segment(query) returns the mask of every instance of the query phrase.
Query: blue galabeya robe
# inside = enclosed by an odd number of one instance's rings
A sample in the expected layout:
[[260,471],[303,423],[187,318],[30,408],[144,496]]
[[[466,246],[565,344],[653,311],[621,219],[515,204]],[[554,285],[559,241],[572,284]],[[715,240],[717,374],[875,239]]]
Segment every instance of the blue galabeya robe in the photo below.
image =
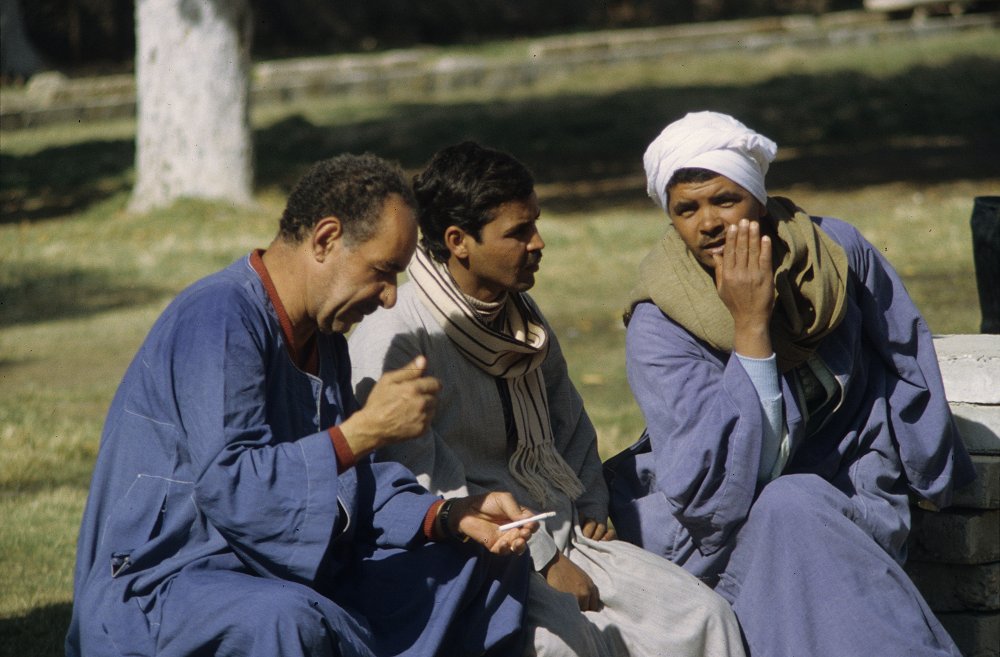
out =
[[72,621],[66,643],[67,655],[388,655],[481,654],[492,649],[504,654],[516,643],[530,563],[524,558],[504,559],[475,553],[475,549],[426,542],[421,523],[435,500],[402,465],[364,460],[341,474],[327,429],[356,411],[345,339],[340,334],[318,336],[319,376],[307,375],[292,363],[275,310],[248,256],[182,292],[159,318],[128,369],[110,407],[79,536]]
[[835,378],[843,395],[824,425],[807,437],[792,372],[782,375],[785,420],[793,451],[782,475],[763,485],[757,474],[764,419],[759,397],[739,359],[708,347],[650,303],[638,304],[628,326],[626,343],[628,378],[649,427],[642,441],[606,463],[613,520],[620,536],[675,561],[708,582],[733,605],[753,655],[764,657],[843,657],[847,655],[957,655],[956,649],[899,565],[905,560],[911,497],[943,507],[950,502],[953,487],[969,482],[975,474],[951,417],[928,328],[888,261],[849,224],[832,218],[813,217],[813,222],[845,248],[850,268],[846,317],[816,350]]

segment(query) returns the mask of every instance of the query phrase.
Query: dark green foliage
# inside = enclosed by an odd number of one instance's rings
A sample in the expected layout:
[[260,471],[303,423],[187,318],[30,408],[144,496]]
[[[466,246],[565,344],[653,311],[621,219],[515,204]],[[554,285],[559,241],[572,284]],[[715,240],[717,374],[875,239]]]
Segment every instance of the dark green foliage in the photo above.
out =
[[[546,0],[369,0],[362,2],[319,0],[250,0],[254,10],[254,54],[265,57],[309,55],[407,46],[419,43],[443,45],[502,38],[532,36],[563,31],[650,26],[778,14],[807,13],[860,8],[862,0]],[[134,51],[134,0],[21,0],[28,31],[40,51],[59,68],[130,67]]]

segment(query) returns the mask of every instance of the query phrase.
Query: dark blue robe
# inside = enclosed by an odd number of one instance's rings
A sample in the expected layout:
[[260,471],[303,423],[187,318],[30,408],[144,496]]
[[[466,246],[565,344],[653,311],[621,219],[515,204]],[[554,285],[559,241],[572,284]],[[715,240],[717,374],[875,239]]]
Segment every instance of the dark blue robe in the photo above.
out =
[[958,655],[957,650],[901,568],[910,524],[909,506],[911,495],[943,507],[949,503],[953,486],[969,482],[974,474],[950,415],[929,330],[891,266],[853,227],[834,218],[813,218],[819,227],[845,248],[850,268],[847,315],[816,351],[838,382],[842,398],[824,424],[807,436],[791,372],[782,375],[785,419],[793,452],[781,475],[764,485],[758,484],[758,465],[765,420],[759,397],[739,359],[708,347],[650,303],[638,304],[627,329],[627,369],[632,390],[647,421],[647,436],[633,448],[610,460],[605,469],[612,489],[612,517],[620,536],[673,560],[710,583],[733,605],[753,655],[764,657],[846,657],[856,655]]
[[158,320],[127,371],[109,409],[78,542],[73,614],[66,642],[67,655],[398,655],[478,655],[490,650],[504,655],[516,644],[530,564],[526,558],[500,559],[460,546],[426,542],[421,523],[435,500],[403,466],[364,459],[341,474],[327,429],[356,411],[346,342],[340,334],[318,336],[319,376],[305,374],[292,363],[275,309],[246,257],[198,282],[179,295]]

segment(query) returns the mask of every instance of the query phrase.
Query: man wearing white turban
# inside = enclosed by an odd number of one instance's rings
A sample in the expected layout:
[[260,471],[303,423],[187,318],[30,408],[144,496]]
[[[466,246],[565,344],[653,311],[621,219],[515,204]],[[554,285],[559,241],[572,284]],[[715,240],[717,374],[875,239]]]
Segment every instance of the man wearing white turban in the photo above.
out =
[[667,126],[644,153],[649,194],[672,219],[665,235],[640,265],[640,280],[627,311],[627,367],[630,384],[648,424],[641,441],[608,461],[604,469],[612,494],[611,515],[619,536],[669,558],[713,586],[733,605],[752,655],[764,657],[959,656],[957,649],[903,570],[912,497],[941,508],[950,502],[952,490],[975,477],[949,412],[929,330],[889,263],[850,225],[834,218],[809,216],[787,199],[767,196],[764,177],[778,147],[770,140],[724,114],[698,111]]

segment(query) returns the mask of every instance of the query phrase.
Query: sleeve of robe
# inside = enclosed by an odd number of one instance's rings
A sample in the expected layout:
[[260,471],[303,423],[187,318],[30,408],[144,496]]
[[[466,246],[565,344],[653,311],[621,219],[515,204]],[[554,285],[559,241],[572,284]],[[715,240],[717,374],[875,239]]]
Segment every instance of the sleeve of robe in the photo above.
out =
[[888,405],[892,431],[907,477],[914,492],[939,507],[947,506],[950,502],[953,485],[959,486],[972,480],[974,472],[952,418],[945,394],[931,332],[897,274],[887,260],[851,224],[826,217],[819,224],[843,245],[848,256],[851,270],[859,280],[857,302],[862,311],[864,333],[884,364],[888,375]]
[[[281,414],[285,409],[268,407],[266,384],[268,350],[282,347],[263,332],[268,323],[250,318],[262,311],[236,292],[222,299],[215,288],[209,288],[193,299],[190,311],[177,316],[178,328],[170,333],[175,343],[169,346],[169,373],[180,421],[179,433],[182,443],[180,458],[189,459],[197,476],[193,497],[209,523],[218,530],[237,553],[256,570],[303,582],[314,582],[339,520],[337,464],[329,435],[325,429],[307,436],[275,436],[269,426],[269,414]],[[433,500],[403,468],[386,466],[367,470],[370,481],[358,484],[372,491],[354,522],[373,528],[380,544],[406,546],[420,539],[423,518]]]
[[626,337],[626,360],[629,383],[646,421],[652,449],[657,489],[663,493],[675,517],[685,526],[704,554],[714,553],[724,544],[730,532],[746,517],[753,499],[757,480],[764,419],[757,391],[738,358],[711,351],[649,302],[637,305],[628,326]]

